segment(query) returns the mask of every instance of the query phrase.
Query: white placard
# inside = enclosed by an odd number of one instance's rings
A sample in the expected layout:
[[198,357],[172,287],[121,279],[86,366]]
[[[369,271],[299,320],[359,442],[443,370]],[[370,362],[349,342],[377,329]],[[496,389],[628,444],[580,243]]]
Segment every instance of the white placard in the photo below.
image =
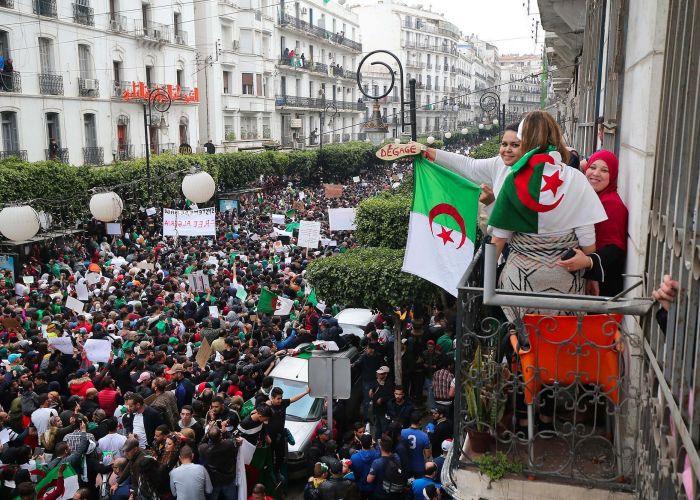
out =
[[328,244],[328,246],[333,247],[337,247],[337,240],[330,240]]
[[151,207],[146,209],[146,215],[148,216],[152,216],[156,214],[157,212],[156,208],[155,207]]
[[331,240],[327,238],[321,238],[320,241],[322,247],[327,247]]
[[82,313],[84,308],[84,303],[77,299],[71,296],[68,296],[66,300],[66,308],[70,309],[77,313],[78,314]]
[[210,317],[215,318],[219,318],[220,314],[217,306],[209,306],[209,313]]
[[355,230],[356,228],[355,222],[356,210],[355,208],[336,208],[334,209],[328,209],[330,231],[334,231]]
[[179,210],[163,209],[163,236],[216,236],[215,208],[206,208],[199,210]]
[[109,235],[115,235],[120,236],[124,233],[122,231],[122,227],[121,223],[115,222],[111,222],[109,223],[105,223],[106,234]]
[[48,337],[48,344],[63,353],[69,355],[73,354],[73,345],[70,337]]
[[273,214],[271,217],[273,225],[274,224],[285,224],[285,215],[281,214]]
[[299,200],[303,201],[306,197],[306,195],[304,191],[300,191],[298,194],[298,196]]
[[88,273],[85,278],[88,285],[93,285],[99,282],[101,278],[101,275],[93,272],[94,273]]
[[260,238],[261,237],[257,234],[254,234],[250,237],[251,241],[258,241]]
[[85,349],[87,359],[92,362],[100,362],[107,363],[109,360],[111,352],[111,341],[104,339],[88,339],[84,345],[84,351]]
[[360,177],[358,176],[354,176],[352,179],[354,183],[359,183],[360,181]]
[[75,285],[75,292],[76,290],[78,300],[83,301],[87,301],[89,298],[89,294],[87,286],[85,283],[79,283]]
[[139,269],[152,271],[156,268],[155,267],[153,263],[150,263],[145,260],[141,261],[142,262],[137,263],[136,267]]
[[321,223],[317,221],[306,221],[302,220],[300,223],[298,241],[298,246],[308,248],[317,248],[320,239]]
[[22,277],[24,285],[30,285],[34,283],[35,281],[34,276],[24,276]]
[[216,265],[218,268],[219,260],[216,256],[209,256],[207,262],[208,265]]

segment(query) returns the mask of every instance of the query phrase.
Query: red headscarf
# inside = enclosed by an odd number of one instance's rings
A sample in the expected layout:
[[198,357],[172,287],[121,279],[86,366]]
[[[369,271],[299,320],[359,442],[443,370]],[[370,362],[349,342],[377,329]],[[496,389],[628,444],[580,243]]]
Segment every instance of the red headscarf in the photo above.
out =
[[596,238],[596,247],[599,249],[611,244],[626,252],[628,211],[617,191],[618,167],[618,160],[614,153],[606,150],[599,150],[592,155],[588,160],[588,167],[598,160],[602,160],[607,164],[609,172],[609,183],[607,187],[597,194],[609,218],[602,222],[595,224]]

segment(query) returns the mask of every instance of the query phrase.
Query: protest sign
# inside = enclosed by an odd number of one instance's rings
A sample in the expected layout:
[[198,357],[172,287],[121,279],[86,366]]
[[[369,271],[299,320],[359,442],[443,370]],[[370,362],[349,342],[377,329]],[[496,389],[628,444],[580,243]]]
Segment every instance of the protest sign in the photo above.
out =
[[272,217],[272,223],[275,224],[285,224],[285,215],[283,214],[272,214],[271,219]]
[[336,208],[334,209],[328,209],[330,231],[334,231],[355,230],[356,228],[355,222],[356,208]]
[[219,318],[219,311],[217,306],[209,306],[209,316],[213,318]]
[[30,285],[34,283],[34,276],[23,276],[23,283],[26,285]]
[[151,207],[146,209],[146,215],[149,216],[155,216],[157,211],[155,207]]
[[360,177],[358,176],[354,176],[352,179],[354,183],[359,183],[360,181]]
[[66,305],[65,303],[66,308],[73,310],[77,314],[82,313],[84,308],[84,303],[77,299],[69,295],[66,300]]
[[79,283],[75,285],[75,292],[76,290],[78,300],[82,301],[86,301],[89,300],[89,294],[87,286],[85,283]]
[[376,154],[377,158],[386,161],[392,161],[407,156],[417,155],[421,153],[422,149],[422,145],[416,142],[410,142],[406,144],[399,144],[389,143],[377,150]]
[[300,201],[303,201],[306,197],[306,195],[304,191],[300,191],[298,194],[298,197]]
[[343,186],[339,184],[324,184],[324,193],[326,198],[337,198],[343,196]]
[[206,336],[202,341],[199,349],[196,356],[195,360],[202,370],[204,370],[211,354],[212,350],[208,340],[207,341]]
[[102,362],[107,363],[109,360],[111,352],[111,341],[104,339],[87,339],[84,345],[84,348],[87,359],[93,362]]
[[300,221],[298,241],[298,246],[308,248],[317,248],[320,238],[321,223],[316,221]]
[[122,231],[122,227],[121,223],[117,222],[111,222],[109,223],[105,223],[106,234],[109,235],[115,235],[120,236],[124,233]]
[[163,209],[163,236],[216,236],[215,211],[215,207],[195,210],[181,210]]
[[93,285],[99,282],[101,278],[101,275],[93,272],[94,273],[88,273],[85,278],[88,285]]
[[72,341],[70,337],[48,337],[48,344],[63,353],[71,355],[73,354],[73,346]]

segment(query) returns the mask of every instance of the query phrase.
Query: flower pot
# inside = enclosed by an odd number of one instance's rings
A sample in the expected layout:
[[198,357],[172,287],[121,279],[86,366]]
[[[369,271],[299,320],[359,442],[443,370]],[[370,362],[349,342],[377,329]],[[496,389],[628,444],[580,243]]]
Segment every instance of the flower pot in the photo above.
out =
[[478,431],[474,430],[468,430],[469,438],[469,442],[471,450],[476,453],[484,453],[488,451],[493,440],[491,434],[487,432]]

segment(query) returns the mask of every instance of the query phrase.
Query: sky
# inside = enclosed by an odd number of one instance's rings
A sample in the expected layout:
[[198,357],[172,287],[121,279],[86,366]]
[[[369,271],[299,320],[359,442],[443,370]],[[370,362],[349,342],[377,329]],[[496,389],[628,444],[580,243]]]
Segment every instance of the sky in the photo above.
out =
[[[529,0],[531,17],[527,15],[527,8],[528,0],[402,0],[402,2],[410,6],[421,4],[426,8],[431,5],[433,12],[443,13],[447,20],[457,25],[465,36],[474,33],[484,40],[492,43],[498,47],[500,54],[514,53],[519,54],[535,53],[534,37],[531,33],[533,21],[539,19],[537,0]],[[376,3],[377,0],[350,0],[350,3],[360,3],[365,4]],[[542,42],[544,38],[541,26],[538,35],[538,41]],[[541,50],[541,44],[537,51]]]

